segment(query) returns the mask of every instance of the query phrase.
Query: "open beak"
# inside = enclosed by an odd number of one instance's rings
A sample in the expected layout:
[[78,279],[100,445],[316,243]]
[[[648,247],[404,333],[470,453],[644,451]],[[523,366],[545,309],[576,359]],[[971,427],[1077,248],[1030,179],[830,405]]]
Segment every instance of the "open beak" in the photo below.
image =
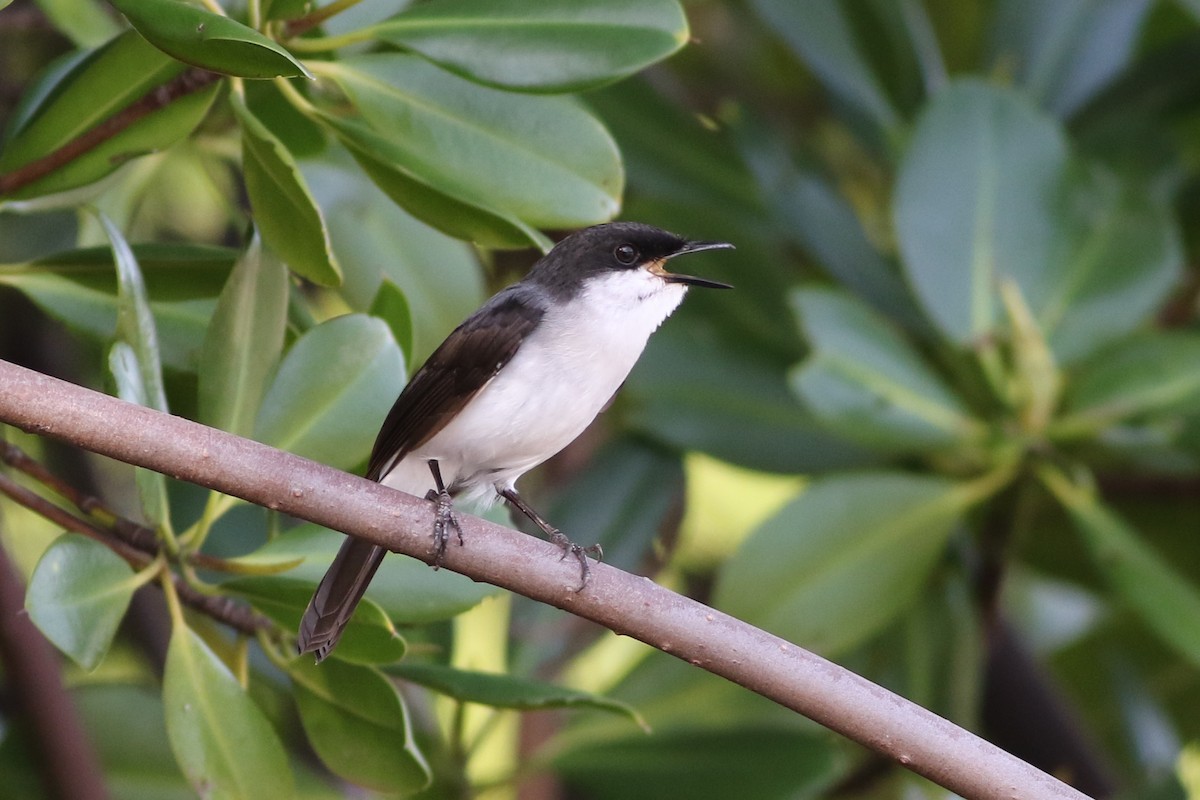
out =
[[[730,284],[699,277],[667,272],[660,263],[661,276],[669,283],[677,283],[709,288],[728,289],[734,288]],[[679,250],[668,258],[674,258],[681,255],[711,250],[724,249],[734,249],[733,244],[722,242],[713,242],[696,241],[687,243]]]

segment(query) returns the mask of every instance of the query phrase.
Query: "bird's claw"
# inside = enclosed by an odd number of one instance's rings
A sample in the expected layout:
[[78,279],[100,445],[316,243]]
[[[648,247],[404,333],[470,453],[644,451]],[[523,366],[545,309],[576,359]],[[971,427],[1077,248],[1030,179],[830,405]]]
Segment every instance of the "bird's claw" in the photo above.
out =
[[453,510],[452,498],[447,491],[430,490],[425,498],[436,503],[434,527],[433,532],[435,551],[433,567],[437,569],[441,566],[450,537],[450,533],[452,529],[457,535],[461,547],[465,544],[461,527]]
[[586,547],[577,544],[571,540],[564,534],[556,529],[552,529],[548,534],[550,542],[557,545],[564,550],[560,560],[565,559],[569,556],[574,557],[580,565],[581,575],[581,582],[575,591],[580,593],[587,585],[591,576],[591,569],[588,559],[589,554],[598,562],[603,559],[603,551],[600,545],[596,544]]

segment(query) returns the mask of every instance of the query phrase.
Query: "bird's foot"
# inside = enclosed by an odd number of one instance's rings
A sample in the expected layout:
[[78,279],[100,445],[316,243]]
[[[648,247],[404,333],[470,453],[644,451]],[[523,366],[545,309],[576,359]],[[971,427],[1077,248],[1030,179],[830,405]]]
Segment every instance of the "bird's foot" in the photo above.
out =
[[580,593],[587,585],[591,576],[591,569],[588,559],[589,555],[598,562],[603,559],[603,551],[600,545],[596,544],[586,547],[580,545],[572,541],[558,529],[550,528],[546,532],[550,542],[557,545],[563,549],[562,560],[570,556],[576,559],[580,565],[581,575],[581,583],[575,591]]
[[436,569],[441,567],[452,529],[457,535],[460,546],[465,545],[462,530],[453,509],[452,499],[448,491],[429,490],[425,498],[436,503],[433,533],[435,552],[433,567]]

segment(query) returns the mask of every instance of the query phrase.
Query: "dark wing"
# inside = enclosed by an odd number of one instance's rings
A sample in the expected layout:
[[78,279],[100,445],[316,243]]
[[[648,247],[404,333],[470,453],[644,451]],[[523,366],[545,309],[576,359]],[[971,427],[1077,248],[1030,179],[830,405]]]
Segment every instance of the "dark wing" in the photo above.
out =
[[404,456],[439,432],[516,353],[524,339],[536,328],[545,312],[526,286],[517,285],[497,295],[450,334],[412,378],[403,390],[384,421],[372,451],[366,478],[378,481]]

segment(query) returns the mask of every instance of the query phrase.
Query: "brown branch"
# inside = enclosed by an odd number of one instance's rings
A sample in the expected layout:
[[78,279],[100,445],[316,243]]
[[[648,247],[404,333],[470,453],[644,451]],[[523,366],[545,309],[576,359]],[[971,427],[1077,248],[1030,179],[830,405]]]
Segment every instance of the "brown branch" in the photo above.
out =
[[5,667],[5,679],[21,718],[29,727],[34,753],[40,765],[47,796],[61,800],[106,800],[108,795],[99,761],[62,680],[59,661],[52,647],[41,635],[25,613],[22,582],[4,549],[0,546],[0,661]]
[[[578,566],[560,558],[556,546],[465,514],[459,514],[466,545],[448,548],[441,563],[447,568],[577,614],[748,688],[868,747],[969,800],[1005,799],[1080,800],[1083,794],[948,721],[806,650],[651,582],[602,563],[594,566],[587,591],[577,592]],[[192,482],[343,531],[428,562],[433,559],[429,535],[434,518],[429,503],[348,474],[257,443],[91,391],[0,361],[0,421]]]
[[190,68],[173,80],[155,88],[129,105],[50,153],[0,176],[0,195],[9,194],[46,176],[95,148],[150,114],[189,94],[193,93],[220,79],[222,75],[197,68]]
[[[89,522],[78,518],[32,491],[18,484],[7,476],[0,472],[0,493],[66,530],[84,535],[100,542],[111,549],[135,569],[145,568],[154,560],[154,556],[139,549]],[[273,627],[273,623],[268,619],[224,596],[207,595],[195,589],[177,576],[172,576],[178,595],[185,604],[226,624],[241,632],[253,636],[259,630]]]

